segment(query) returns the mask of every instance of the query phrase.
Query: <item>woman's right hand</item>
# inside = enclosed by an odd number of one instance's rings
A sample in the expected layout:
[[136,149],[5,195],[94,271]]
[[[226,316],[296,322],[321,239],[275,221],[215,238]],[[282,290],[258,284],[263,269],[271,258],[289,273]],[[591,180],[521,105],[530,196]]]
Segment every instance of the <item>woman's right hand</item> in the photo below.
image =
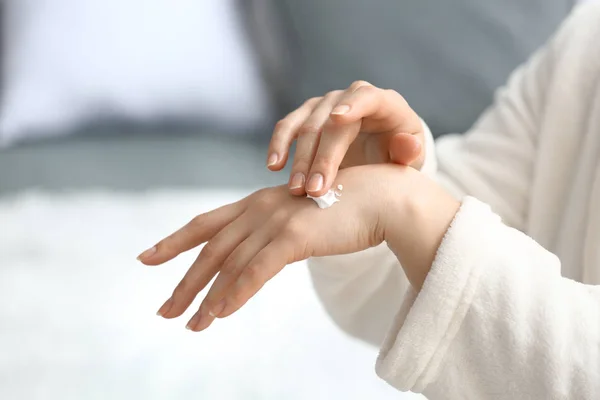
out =
[[356,81],[348,89],[329,92],[325,96],[309,99],[301,107],[289,114],[276,125],[269,148],[267,163],[268,168],[274,171],[281,170],[287,162],[291,145],[296,139],[297,145],[288,186],[291,194],[321,196],[329,190],[340,168],[380,163],[393,163],[407,165],[417,169],[421,168],[425,154],[423,127],[420,118],[411,108],[402,96],[393,90],[380,89],[364,81]]

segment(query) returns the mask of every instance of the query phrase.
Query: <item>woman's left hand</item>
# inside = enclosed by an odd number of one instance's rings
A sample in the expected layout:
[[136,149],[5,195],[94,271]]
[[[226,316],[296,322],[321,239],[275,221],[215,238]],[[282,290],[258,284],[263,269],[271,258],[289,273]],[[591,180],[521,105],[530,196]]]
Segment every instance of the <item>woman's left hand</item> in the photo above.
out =
[[310,199],[291,195],[286,185],[260,190],[237,202],[198,216],[185,226],[140,255],[139,260],[148,265],[158,265],[170,260],[179,254],[207,242],[193,264],[158,313],[165,318],[178,317],[190,306],[196,296],[218,274],[202,304],[187,326],[191,330],[198,331],[207,328],[216,317],[226,317],[239,309],[269,280],[289,264],[315,256],[325,256],[356,252],[379,244],[384,240],[385,222],[389,219],[382,217],[392,199],[409,190],[411,177],[420,173],[406,167],[391,165],[378,165],[351,168],[340,171],[334,186],[343,185],[341,200],[328,209],[321,209]]

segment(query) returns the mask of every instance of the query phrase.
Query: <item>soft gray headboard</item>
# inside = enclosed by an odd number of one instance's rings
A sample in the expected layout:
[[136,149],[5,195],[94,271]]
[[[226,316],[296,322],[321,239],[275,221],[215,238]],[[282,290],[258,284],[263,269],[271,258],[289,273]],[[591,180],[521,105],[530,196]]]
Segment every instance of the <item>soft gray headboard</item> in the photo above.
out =
[[310,97],[320,95],[329,90],[346,87],[354,80],[363,79],[379,86],[395,89],[402,93],[429,124],[436,134],[465,131],[491,102],[494,90],[504,83],[509,73],[546,40],[572,8],[573,0],[351,0],[249,0],[242,3],[263,59],[268,77],[285,109],[290,109]]

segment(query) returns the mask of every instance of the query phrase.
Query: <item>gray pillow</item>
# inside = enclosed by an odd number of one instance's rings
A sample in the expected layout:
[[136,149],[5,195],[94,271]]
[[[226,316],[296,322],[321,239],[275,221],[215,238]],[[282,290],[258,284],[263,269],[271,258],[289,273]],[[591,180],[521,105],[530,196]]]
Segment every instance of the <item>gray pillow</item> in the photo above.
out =
[[332,89],[345,88],[354,80],[364,79],[378,86],[398,90],[429,124],[435,134],[465,131],[491,102],[494,90],[505,81],[510,72],[546,41],[572,7],[573,0],[405,0],[252,0],[245,5],[247,16],[255,22],[251,26],[268,76],[286,111],[298,105],[307,98],[320,95]]

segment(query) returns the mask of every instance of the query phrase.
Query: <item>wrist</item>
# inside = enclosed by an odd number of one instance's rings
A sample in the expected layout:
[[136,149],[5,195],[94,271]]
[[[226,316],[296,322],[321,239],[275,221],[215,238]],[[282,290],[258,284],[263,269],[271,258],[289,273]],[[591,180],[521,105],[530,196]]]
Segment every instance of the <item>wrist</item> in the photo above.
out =
[[411,285],[419,291],[434,261],[438,249],[450,225],[460,206],[460,202],[454,198],[436,183],[421,173],[414,171],[411,175],[410,184],[399,187],[397,192],[392,197],[390,203],[382,220],[386,222],[383,228],[384,239],[401,264]]

